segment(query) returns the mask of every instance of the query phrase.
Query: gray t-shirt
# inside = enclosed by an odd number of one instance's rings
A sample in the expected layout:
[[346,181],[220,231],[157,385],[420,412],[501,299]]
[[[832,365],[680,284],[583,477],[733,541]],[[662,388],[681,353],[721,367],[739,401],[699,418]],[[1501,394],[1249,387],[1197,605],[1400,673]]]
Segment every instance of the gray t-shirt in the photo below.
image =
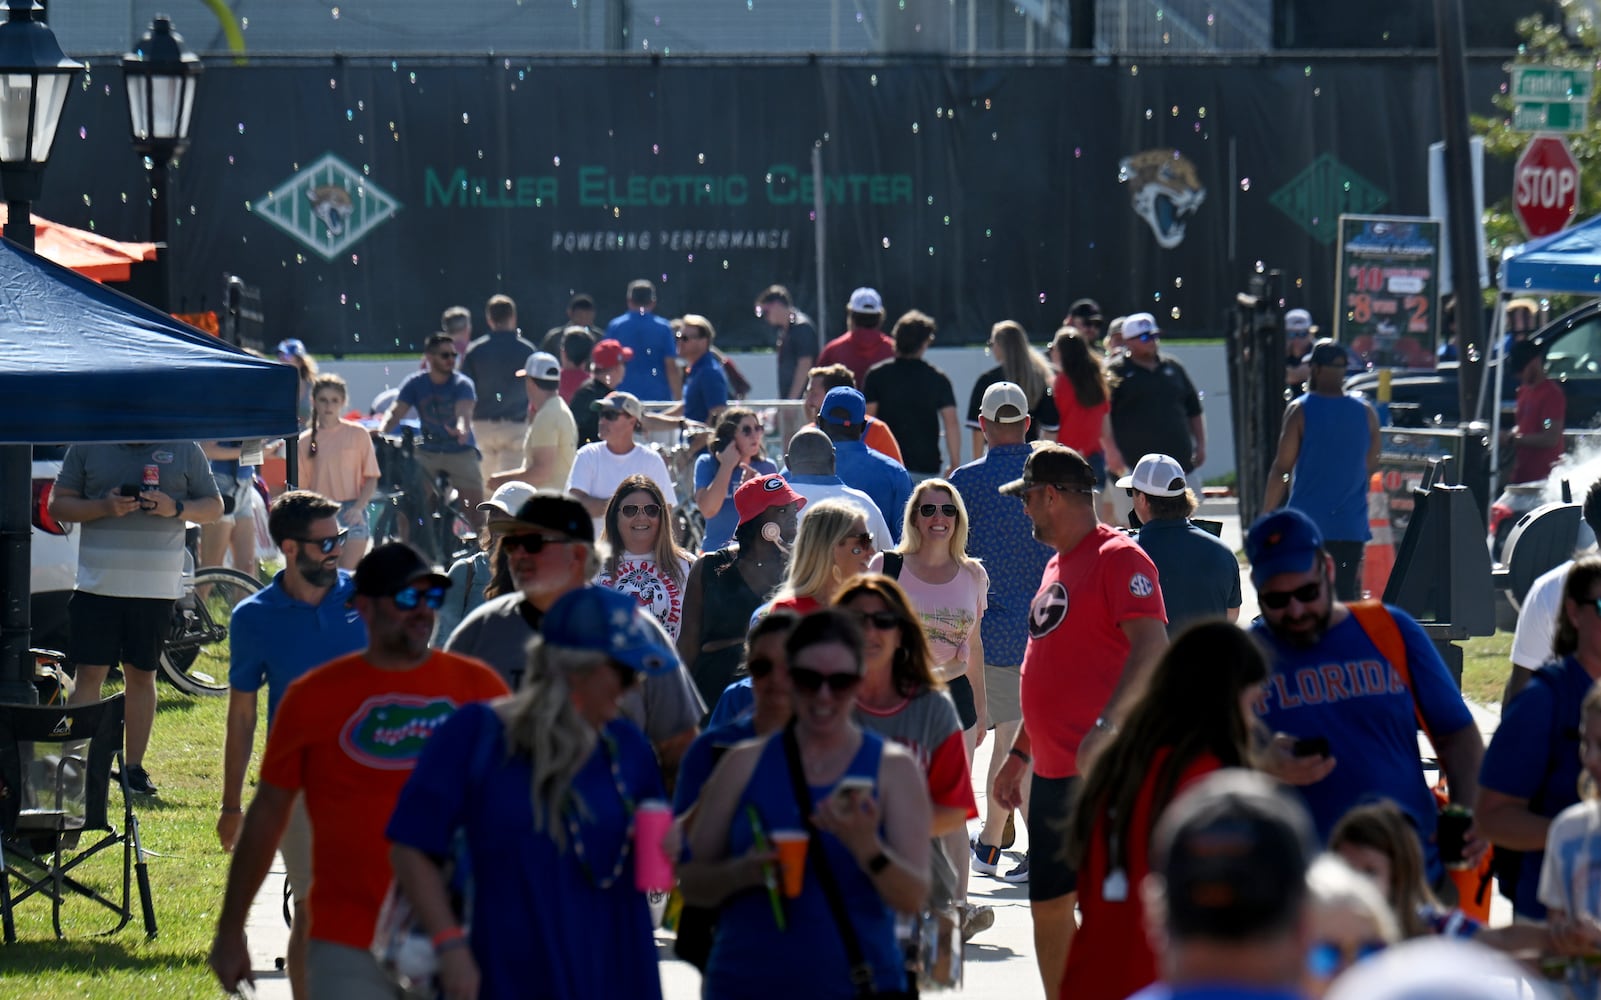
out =
[[[138,509],[126,516],[101,518],[81,524],[76,589],[104,596],[163,599],[181,597],[185,520]],[[123,484],[143,486],[146,466],[153,466],[158,472],[159,490],[184,503],[220,496],[208,461],[197,442],[168,442],[164,443],[74,445],[68,449],[56,481],[56,487],[75,491],[87,499],[99,499],[116,493]]]
[[[478,658],[495,669],[515,692],[526,670],[528,647],[537,635],[529,619],[538,620],[543,614],[526,603],[522,593],[511,593],[489,600],[470,613],[442,645],[446,651]],[[675,671],[643,678],[644,682],[631,688],[619,702],[622,714],[639,726],[653,743],[660,743],[696,727],[707,712],[686,669],[679,662]],[[647,615],[646,622],[659,633],[659,642],[669,650],[675,646],[655,620]]]

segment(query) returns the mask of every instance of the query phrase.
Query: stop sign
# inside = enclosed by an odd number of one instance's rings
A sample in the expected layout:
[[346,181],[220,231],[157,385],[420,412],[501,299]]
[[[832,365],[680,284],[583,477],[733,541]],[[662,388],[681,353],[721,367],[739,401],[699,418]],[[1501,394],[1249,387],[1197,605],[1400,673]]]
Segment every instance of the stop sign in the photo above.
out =
[[1575,215],[1579,182],[1578,166],[1564,139],[1553,136],[1536,136],[1520,155],[1515,166],[1513,201],[1514,212],[1524,231],[1531,238],[1552,234],[1566,227]]

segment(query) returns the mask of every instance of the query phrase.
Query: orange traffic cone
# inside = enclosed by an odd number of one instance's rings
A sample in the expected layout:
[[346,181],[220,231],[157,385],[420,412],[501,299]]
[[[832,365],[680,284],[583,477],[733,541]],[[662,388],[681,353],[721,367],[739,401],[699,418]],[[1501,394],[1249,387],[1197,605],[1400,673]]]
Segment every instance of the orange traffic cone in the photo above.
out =
[[1388,498],[1382,487],[1382,473],[1374,472],[1371,477],[1368,498],[1368,514],[1371,537],[1364,550],[1362,581],[1366,596],[1373,599],[1381,599],[1389,577],[1395,566],[1395,551],[1390,523]]

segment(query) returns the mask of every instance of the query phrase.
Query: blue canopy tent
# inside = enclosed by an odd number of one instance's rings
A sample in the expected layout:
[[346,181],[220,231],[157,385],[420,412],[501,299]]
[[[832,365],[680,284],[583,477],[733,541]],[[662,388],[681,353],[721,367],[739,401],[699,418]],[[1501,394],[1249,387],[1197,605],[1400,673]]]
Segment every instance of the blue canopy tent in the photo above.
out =
[[0,241],[0,540],[0,579],[4,586],[4,608],[0,612],[0,701],[31,699],[32,660],[29,651],[29,598],[31,445],[278,437],[296,433],[297,372],[285,364],[253,357],[118,292],[5,241]]

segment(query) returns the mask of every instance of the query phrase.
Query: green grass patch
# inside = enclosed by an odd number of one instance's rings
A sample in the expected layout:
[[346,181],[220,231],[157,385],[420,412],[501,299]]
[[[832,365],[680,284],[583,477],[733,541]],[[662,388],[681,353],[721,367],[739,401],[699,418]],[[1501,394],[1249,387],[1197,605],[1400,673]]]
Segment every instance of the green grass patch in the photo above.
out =
[[[205,963],[220,908],[229,859],[220,849],[214,831],[220,794],[227,698],[193,698],[161,683],[158,713],[146,765],[161,792],[156,798],[136,798],[135,810],[147,859],[159,930],[156,940],[146,940],[138,910],[136,880],[133,889],[134,920],[115,935],[95,936],[114,925],[116,917],[96,904],[69,897],[62,910],[66,941],[55,940],[48,899],[31,897],[16,910],[18,944],[0,948],[0,997],[24,997],[34,1000],[126,1000],[133,998],[216,998],[221,992]],[[120,891],[121,851],[106,850],[77,869],[80,877],[110,896]],[[116,825],[121,828],[121,796],[113,787],[111,807]],[[265,727],[265,698],[261,698],[262,718],[258,723],[258,754]]]
[[1471,638],[1460,643],[1464,651],[1462,686],[1464,696],[1482,706],[1499,705],[1511,667],[1510,653],[1514,634],[1507,631],[1498,631],[1490,636]]

